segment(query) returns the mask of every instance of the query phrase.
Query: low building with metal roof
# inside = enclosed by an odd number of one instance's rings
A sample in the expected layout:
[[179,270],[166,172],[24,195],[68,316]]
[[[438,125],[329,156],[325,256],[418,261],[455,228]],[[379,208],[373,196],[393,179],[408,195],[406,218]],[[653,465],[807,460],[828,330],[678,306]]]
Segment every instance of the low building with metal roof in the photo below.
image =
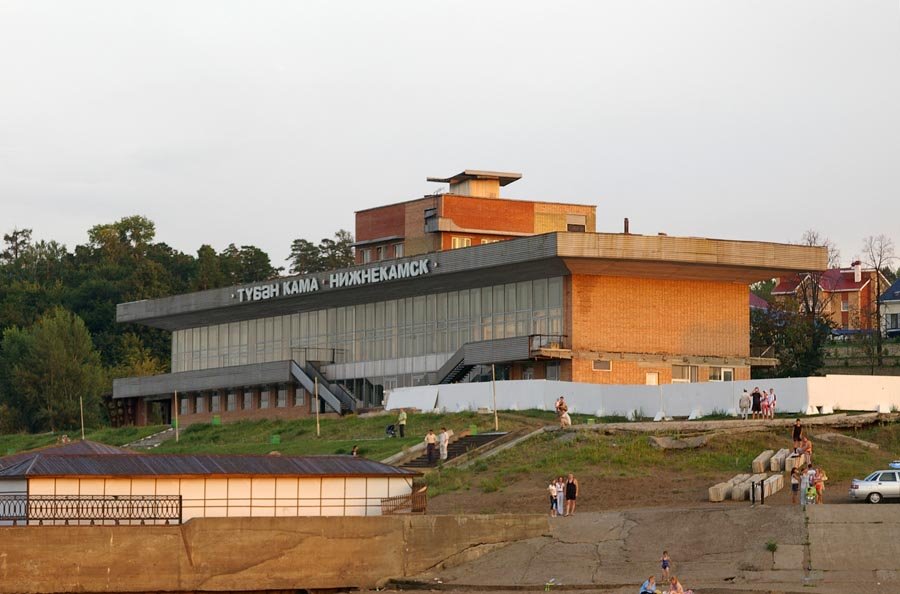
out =
[[413,480],[422,473],[352,456],[209,455],[180,455],[92,453],[60,454],[50,451],[38,451],[27,456],[17,455],[15,461],[0,460],[0,522],[29,524],[174,523],[200,517],[370,516],[401,511],[424,511],[424,492],[413,502]]

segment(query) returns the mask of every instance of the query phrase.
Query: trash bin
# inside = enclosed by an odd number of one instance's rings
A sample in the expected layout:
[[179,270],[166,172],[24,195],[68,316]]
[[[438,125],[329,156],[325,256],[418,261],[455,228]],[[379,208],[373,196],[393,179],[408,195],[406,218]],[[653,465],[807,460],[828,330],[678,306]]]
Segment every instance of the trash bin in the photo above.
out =
[[270,438],[270,444],[273,445],[278,445],[281,443],[280,434],[272,434]]
[[477,435],[478,433],[478,429],[477,425],[470,425],[469,429],[470,431],[470,435]]
[[221,425],[221,419],[220,415],[214,415],[212,418],[211,424],[214,425]]

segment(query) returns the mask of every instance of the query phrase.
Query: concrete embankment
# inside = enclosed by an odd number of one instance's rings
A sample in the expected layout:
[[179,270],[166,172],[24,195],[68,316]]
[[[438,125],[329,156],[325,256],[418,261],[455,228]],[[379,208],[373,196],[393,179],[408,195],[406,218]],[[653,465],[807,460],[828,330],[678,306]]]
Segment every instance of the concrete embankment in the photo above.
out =
[[450,560],[469,560],[495,545],[537,537],[548,532],[548,518],[534,515],[419,516],[272,518],[210,518],[193,520],[182,526],[94,526],[0,527],[0,594],[92,592],[140,592],[251,591],[350,588],[373,588],[388,578],[418,574]]

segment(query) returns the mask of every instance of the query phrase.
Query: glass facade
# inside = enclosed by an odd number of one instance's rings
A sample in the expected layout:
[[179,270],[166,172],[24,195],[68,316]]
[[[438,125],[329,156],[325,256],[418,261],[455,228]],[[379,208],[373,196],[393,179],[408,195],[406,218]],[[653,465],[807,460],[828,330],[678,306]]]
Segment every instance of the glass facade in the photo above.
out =
[[[563,281],[561,277],[549,278],[347,306],[174,331],[172,338],[172,370],[179,372],[302,358],[304,352],[328,350],[331,362],[339,363],[394,360],[430,355],[454,353],[461,345],[470,342],[536,334],[563,334]],[[268,394],[263,394],[264,407],[269,405]]]

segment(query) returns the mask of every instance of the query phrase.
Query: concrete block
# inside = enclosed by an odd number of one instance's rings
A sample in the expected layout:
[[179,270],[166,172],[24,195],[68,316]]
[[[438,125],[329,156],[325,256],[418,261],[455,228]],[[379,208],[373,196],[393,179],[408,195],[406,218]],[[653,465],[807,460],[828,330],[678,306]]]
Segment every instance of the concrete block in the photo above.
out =
[[740,474],[736,475],[728,481],[731,485],[735,485],[744,482],[750,478],[751,474],[746,473],[744,474]]
[[725,500],[731,489],[732,485],[726,482],[722,482],[710,487],[708,491],[709,495],[709,501],[714,502],[720,502]]
[[732,499],[737,500],[748,500],[751,487],[753,484],[765,479],[766,475],[764,474],[754,474],[745,481],[733,487],[732,492]]
[[752,461],[751,468],[752,472],[757,473],[764,473],[768,470],[769,462],[774,454],[774,450],[767,450],[763,452]]
[[769,469],[772,472],[782,472],[785,468],[785,459],[789,454],[791,450],[784,448],[779,450],[776,454],[774,454],[770,460],[770,464]]
[[784,482],[782,474],[776,474],[764,480],[763,487],[766,498],[773,495],[783,488]]

